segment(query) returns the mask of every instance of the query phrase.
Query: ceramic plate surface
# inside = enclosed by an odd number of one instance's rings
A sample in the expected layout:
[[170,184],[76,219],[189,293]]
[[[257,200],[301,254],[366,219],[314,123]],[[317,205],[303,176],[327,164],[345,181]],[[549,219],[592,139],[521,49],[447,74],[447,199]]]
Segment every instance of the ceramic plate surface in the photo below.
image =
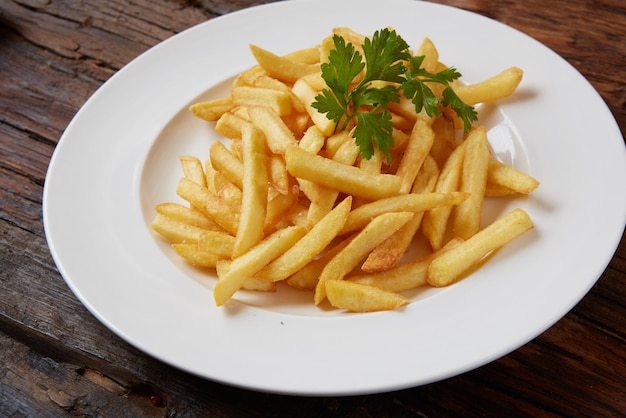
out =
[[[590,290],[614,254],[624,227],[626,212],[626,156],[623,138],[609,110],[591,85],[572,67],[548,48],[510,27],[466,11],[419,1],[295,0],[255,7],[205,22],[167,40],[138,57],[106,82],[85,104],[67,128],[53,155],[44,190],[44,222],[49,245],[59,270],[76,296],[99,320],[125,340],[154,357],[186,371],[227,384],[269,392],[314,395],[341,395],[380,392],[422,385],[462,373],[499,358],[533,339],[566,314]],[[149,228],[157,202],[180,201],[174,193],[181,172],[177,156],[185,154],[206,158],[211,142],[218,139],[210,125],[193,117],[186,108],[195,101],[225,96],[232,78],[255,63],[247,45],[252,43],[280,54],[316,45],[337,26],[346,26],[365,34],[392,25],[415,49],[425,36],[433,40],[443,61],[458,68],[467,83],[480,81],[509,67],[520,66],[525,74],[516,96],[481,110],[481,123],[487,127],[492,148],[499,158],[541,180],[541,187],[529,198],[505,199],[488,205],[486,222],[517,206],[528,211],[536,228],[496,254],[483,268],[462,282],[444,289],[424,289],[408,294],[411,304],[398,311],[357,315],[313,306],[311,294],[281,288],[273,295],[238,292],[233,303],[216,309],[211,296],[215,278],[185,265]]]

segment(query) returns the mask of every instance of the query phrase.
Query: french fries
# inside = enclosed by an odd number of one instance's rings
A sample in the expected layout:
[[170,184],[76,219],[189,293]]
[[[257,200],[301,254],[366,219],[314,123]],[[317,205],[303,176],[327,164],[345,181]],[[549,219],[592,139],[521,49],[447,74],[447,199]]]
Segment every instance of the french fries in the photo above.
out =
[[[369,160],[360,156],[351,128],[338,132],[336,124],[311,105],[326,86],[320,70],[333,46],[332,34],[318,45],[280,56],[253,44],[249,47],[258,64],[236,77],[228,96],[192,104],[189,109],[193,115],[214,125],[216,133],[225,138],[208,146],[208,157],[204,162],[195,156],[179,156],[182,174],[175,193],[184,201],[159,203],[150,227],[171,245],[174,252],[191,265],[215,272],[218,278],[212,293],[217,307],[226,304],[240,290],[271,292],[284,285],[310,292],[313,304],[355,312],[395,310],[411,302],[402,292],[425,286],[446,287],[471,274],[497,250],[534,227],[526,211],[517,208],[489,225],[483,225],[483,203],[500,196],[529,195],[540,185],[536,179],[497,160],[490,152],[486,128],[476,125],[463,137],[458,131],[461,120],[446,107],[436,117],[416,112],[412,102],[403,97],[390,105],[394,141],[388,161],[379,149]],[[466,104],[492,102],[512,95],[521,81],[522,71],[514,66],[481,82],[469,85],[453,84],[454,90]],[[435,44],[426,37],[417,50],[427,71],[445,70]],[[335,28],[333,34],[340,35],[362,52],[365,37],[349,28]],[[442,88],[433,88],[433,94],[442,95]]]

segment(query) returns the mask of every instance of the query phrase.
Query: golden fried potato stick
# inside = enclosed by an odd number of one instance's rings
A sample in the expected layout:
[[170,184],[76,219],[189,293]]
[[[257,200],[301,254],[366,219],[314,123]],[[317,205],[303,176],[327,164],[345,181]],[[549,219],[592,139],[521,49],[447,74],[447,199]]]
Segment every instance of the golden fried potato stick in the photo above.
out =
[[276,112],[269,108],[263,107],[250,107],[248,110],[252,123],[265,135],[268,148],[275,154],[284,154],[287,148],[299,145],[294,135],[281,118]]
[[[318,191],[317,199],[311,201],[307,215],[307,220],[311,226],[313,225],[326,215],[334,207],[340,192],[334,188],[330,188],[317,184],[316,190]],[[342,143],[333,155],[332,159],[340,163],[350,166],[354,164],[358,156],[358,148],[350,135],[346,135],[347,140]]]
[[231,234],[236,235],[239,222],[239,213],[233,212],[232,207],[217,195],[211,192],[206,188],[184,177],[180,179],[176,192],[179,196],[190,203],[195,207],[200,210],[206,215]]
[[217,255],[217,256],[231,258],[233,255],[233,251],[235,247],[235,237],[227,233],[214,231],[205,231],[198,240],[198,250],[205,251]]
[[177,243],[172,245],[172,247],[178,255],[194,266],[206,268],[215,267],[221,256],[199,249],[198,244],[188,243]]
[[362,205],[351,212],[340,234],[346,234],[360,229],[367,225],[370,220],[384,213],[392,211],[399,212],[420,212],[439,207],[448,207],[456,205],[468,198],[469,194],[460,192],[442,193],[432,192],[434,193],[413,193],[383,198]]
[[387,196],[397,194],[400,188],[401,182],[400,177],[389,174],[373,174],[354,166],[348,166],[319,155],[315,155],[297,147],[292,147],[287,149],[285,156],[288,171],[295,177],[315,182],[351,195],[371,199],[376,199]]
[[295,82],[292,88],[293,93],[297,96],[304,105],[306,111],[315,125],[316,125],[325,136],[329,136],[334,133],[336,124],[312,106],[319,91],[314,89],[312,86],[303,79],[300,79]]
[[184,155],[179,157],[182,169],[185,176],[201,185],[206,187],[207,185],[206,174],[205,176],[204,168],[202,163],[197,157],[193,156]]
[[447,286],[460,280],[466,272],[470,271],[479,264],[485,256],[507,244],[527,231],[533,228],[532,220],[524,210],[517,208],[492,223],[461,244],[434,259],[428,269],[428,283],[433,286],[440,287]]
[[434,139],[434,133],[428,122],[422,118],[418,118],[414,124],[413,128],[396,173],[401,179],[401,187],[399,193],[405,194],[410,192],[416,177],[424,161],[428,155]]
[[151,229],[158,233],[167,240],[170,244],[179,243],[190,243],[197,244],[206,230],[200,227],[183,222],[160,213],[157,214],[150,224]]
[[235,106],[230,97],[225,97],[206,101],[195,103],[190,106],[190,111],[198,118],[208,121],[216,121],[225,113],[231,110]]
[[518,193],[526,195],[531,193],[539,186],[539,182],[531,176],[501,162],[492,156],[489,160],[489,165],[487,181],[492,190],[498,188],[499,191],[502,188],[510,190],[514,193]]
[[226,112],[218,119],[215,125],[215,132],[227,138],[236,140],[241,139],[241,132],[242,126],[249,123],[247,120],[230,112]]
[[242,200],[239,221],[233,253],[233,258],[241,255],[257,243],[263,237],[268,197],[268,173],[265,137],[261,131],[252,126],[245,126],[242,132],[243,156]]
[[[448,222],[452,210],[452,206],[441,206],[427,211],[422,222],[422,230],[429,242],[433,251],[434,251],[444,246]],[[442,168],[435,188],[435,192],[442,193],[450,193],[458,191],[462,166],[465,150],[465,141],[452,152]]]
[[196,208],[183,205],[179,203],[169,202],[159,203],[155,208],[157,213],[167,216],[185,224],[187,224],[207,230],[218,231],[224,232],[224,229],[218,225],[218,224]]
[[397,309],[408,303],[408,299],[404,296],[375,287],[353,282],[342,280],[330,280],[326,282],[326,293],[329,303],[336,308],[343,309],[358,313],[384,311]]
[[426,37],[423,40],[415,54],[415,56],[423,56],[424,58],[422,63],[422,67],[427,71],[432,73],[436,71],[439,61],[439,53],[434,43],[430,38]]
[[521,81],[523,76],[523,71],[517,67],[511,67],[487,79],[477,83],[468,85],[457,84],[453,88],[458,97],[466,104],[470,106],[480,103],[496,101],[508,97],[514,93]]
[[228,268],[220,277],[214,289],[214,298],[217,306],[222,306],[239,290],[248,279],[253,278],[255,274],[274,259],[284,252],[303,236],[307,232],[304,228],[297,226],[292,226],[280,230],[271,235],[260,242],[238,258],[233,259]]
[[254,45],[250,45],[250,49],[254,56],[258,64],[272,76],[281,81],[292,83],[306,75],[319,71],[320,67],[319,64],[309,64],[294,60],[287,57],[282,57],[264,49]]
[[216,141],[209,147],[209,157],[213,168],[217,171],[221,173],[230,181],[240,189],[242,188],[242,183],[243,163],[229,151],[222,142]]
[[487,181],[488,163],[490,156],[489,147],[485,127],[480,127],[472,130],[468,135],[466,139],[465,152],[461,173],[459,190],[463,192],[469,193],[470,197],[457,205],[455,214],[453,227],[454,235],[463,239],[467,239],[480,230],[482,211]]

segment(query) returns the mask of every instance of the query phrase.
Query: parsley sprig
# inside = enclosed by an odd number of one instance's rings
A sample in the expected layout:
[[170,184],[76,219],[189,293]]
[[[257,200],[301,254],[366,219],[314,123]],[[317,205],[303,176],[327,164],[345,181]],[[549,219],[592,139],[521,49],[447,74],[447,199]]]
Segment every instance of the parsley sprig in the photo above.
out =
[[[353,135],[363,157],[367,159],[372,157],[375,146],[391,160],[390,149],[393,145],[393,125],[388,103],[398,103],[402,94],[413,102],[416,112],[424,110],[430,117],[442,114],[440,106],[450,106],[463,121],[465,134],[471,129],[472,122],[477,120],[477,114],[473,107],[462,102],[449,84],[461,76],[454,68],[448,68],[436,73],[432,73],[421,67],[425,56],[411,56],[408,44],[393,30],[383,29],[375,32],[372,38],[366,38],[362,46],[363,55],[350,43],[340,36],[333,35],[334,48],[329,52],[328,62],[321,64],[322,77],[328,86],[316,98],[312,106],[336,123],[336,129],[345,130],[354,123]],[[430,82],[444,85],[440,101],[435,93],[429,87]]]

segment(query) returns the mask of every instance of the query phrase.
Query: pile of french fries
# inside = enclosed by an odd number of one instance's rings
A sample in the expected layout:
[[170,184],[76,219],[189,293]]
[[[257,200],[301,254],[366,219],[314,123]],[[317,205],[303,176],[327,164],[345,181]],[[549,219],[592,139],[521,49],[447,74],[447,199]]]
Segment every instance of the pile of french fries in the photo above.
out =
[[[421,286],[448,286],[469,275],[495,251],[534,227],[529,215],[517,208],[488,225],[481,224],[484,199],[529,194],[540,185],[536,179],[498,161],[491,153],[485,127],[475,127],[462,139],[459,134],[460,121],[454,113],[444,108],[440,116],[432,117],[417,112],[408,100],[393,104],[394,144],[390,162],[378,150],[371,159],[362,159],[350,131],[335,132],[335,124],[310,105],[325,86],[320,69],[332,45],[331,35],[316,46],[280,56],[256,46],[250,48],[258,64],[235,78],[229,96],[191,105],[191,113],[214,124],[216,132],[225,138],[210,145],[207,159],[181,155],[182,176],[176,191],[185,203],[159,203],[151,228],[169,242],[176,253],[193,265],[214,270],[218,278],[214,288],[215,303],[220,306],[228,302],[238,290],[275,291],[278,283],[311,291],[314,304],[357,312],[366,312],[397,309],[409,302],[403,292]],[[454,84],[455,93],[468,105],[497,101],[514,93],[522,77],[522,70],[513,67],[473,85]],[[430,72],[445,68],[433,43],[426,38],[414,54],[425,56],[424,64]],[[427,254],[411,260],[406,254],[420,233],[429,247]],[[365,37],[348,28],[337,28],[332,31],[360,48]]]

